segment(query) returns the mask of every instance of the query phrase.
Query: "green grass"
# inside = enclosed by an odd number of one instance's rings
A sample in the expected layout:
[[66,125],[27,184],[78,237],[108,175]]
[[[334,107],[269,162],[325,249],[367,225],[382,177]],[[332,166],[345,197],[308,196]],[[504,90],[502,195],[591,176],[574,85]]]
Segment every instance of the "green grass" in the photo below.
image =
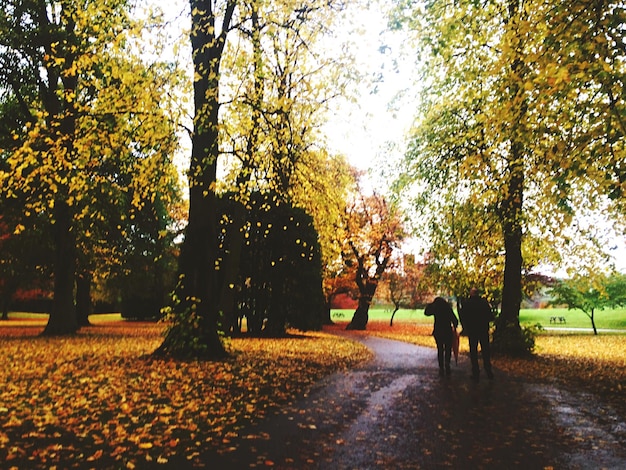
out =
[[[544,327],[592,328],[591,321],[587,315],[579,310],[555,309],[523,309],[520,313],[520,323],[527,326],[539,324]],[[597,329],[626,329],[626,308],[596,311],[594,316]],[[423,310],[409,310],[399,309],[394,318],[394,322],[405,322],[417,324],[432,324],[433,319],[423,315]],[[372,308],[369,312],[369,320],[390,322],[392,311],[384,308]],[[333,309],[330,314],[333,321],[350,321],[354,312],[352,309],[344,310]],[[567,320],[565,324],[550,324],[550,317],[563,317]]]
[[[520,313],[520,323],[527,326],[539,324],[543,327],[591,328],[591,321],[587,315],[579,310],[555,309],[523,309]],[[617,329],[626,330],[626,308],[596,311],[595,315],[596,327],[600,329]],[[394,323],[399,322],[428,325],[432,324],[432,318],[424,316],[422,309],[415,310],[399,309],[394,318]],[[9,320],[22,320],[26,321],[35,320],[47,321],[48,314],[20,312],[9,312]],[[392,310],[383,308],[372,308],[369,312],[369,321],[377,321],[390,322]],[[350,321],[354,312],[354,309],[332,309],[331,314],[332,321]],[[98,314],[90,316],[90,320],[97,323],[121,320],[120,314]],[[566,324],[550,324],[550,317],[565,317]]]

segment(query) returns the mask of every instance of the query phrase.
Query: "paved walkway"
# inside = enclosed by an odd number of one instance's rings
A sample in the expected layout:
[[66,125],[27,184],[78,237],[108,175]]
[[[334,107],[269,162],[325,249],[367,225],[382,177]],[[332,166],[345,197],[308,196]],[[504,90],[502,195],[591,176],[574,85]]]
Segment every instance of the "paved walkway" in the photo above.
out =
[[469,380],[469,364],[466,356],[461,356],[450,377],[439,378],[435,350],[374,337],[354,336],[376,353],[375,359],[359,368],[336,374],[319,383],[308,395],[274,416],[270,416],[247,436],[247,451],[241,446],[239,452],[222,462],[232,468],[329,469],[424,469],[438,468],[471,469],[622,469],[626,468],[626,426],[607,408],[584,394],[573,395],[552,387],[521,383],[497,372],[494,381],[483,379],[477,384]]

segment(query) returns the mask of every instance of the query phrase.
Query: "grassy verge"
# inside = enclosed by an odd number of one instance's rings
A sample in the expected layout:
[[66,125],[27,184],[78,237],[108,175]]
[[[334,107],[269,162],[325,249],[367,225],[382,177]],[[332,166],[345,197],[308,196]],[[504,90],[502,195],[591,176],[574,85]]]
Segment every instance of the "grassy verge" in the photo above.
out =
[[[534,325],[539,324],[545,327],[554,327],[581,328],[588,329],[592,327],[590,318],[583,312],[579,310],[571,310],[560,308],[552,308],[550,309],[524,309],[520,311],[520,323],[526,325]],[[600,329],[622,329],[626,331],[626,309],[621,308],[595,312],[596,327]],[[413,310],[401,309],[394,315],[394,323],[407,323],[421,325],[428,325],[432,324],[432,318],[425,317],[422,310]],[[370,321],[390,322],[392,311],[384,308],[372,308],[369,312]],[[332,310],[331,317],[335,322],[350,321],[355,310]],[[567,322],[554,324],[549,321],[553,317],[564,317]]]

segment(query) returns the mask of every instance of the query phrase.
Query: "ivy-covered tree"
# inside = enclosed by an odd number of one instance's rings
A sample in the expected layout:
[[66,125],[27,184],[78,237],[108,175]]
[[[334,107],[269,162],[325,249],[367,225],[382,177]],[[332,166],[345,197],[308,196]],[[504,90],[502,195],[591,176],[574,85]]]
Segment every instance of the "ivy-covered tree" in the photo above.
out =
[[[297,1],[277,2],[191,0],[191,40],[195,74],[194,91],[195,117],[189,178],[190,194],[189,220],[180,257],[180,276],[170,330],[158,352],[185,357],[223,357],[226,353],[220,341],[219,324],[221,315],[229,316],[238,269],[241,264],[246,220],[244,210],[254,192],[277,193],[286,204],[307,209],[313,206],[308,188],[314,187],[317,203],[321,194],[315,186],[328,174],[325,153],[314,145],[318,120],[312,119],[328,97],[326,92],[329,82],[310,80],[323,65],[323,56],[312,53],[314,41],[332,14],[334,2],[322,1],[309,2]],[[221,216],[217,201],[217,192],[229,192],[239,204],[232,223],[241,227],[231,234],[229,253],[220,254],[218,245],[220,237],[218,222]],[[218,161],[227,174],[223,180],[217,180]],[[329,182],[319,186],[325,189],[333,187]],[[323,219],[314,215],[316,226]]]

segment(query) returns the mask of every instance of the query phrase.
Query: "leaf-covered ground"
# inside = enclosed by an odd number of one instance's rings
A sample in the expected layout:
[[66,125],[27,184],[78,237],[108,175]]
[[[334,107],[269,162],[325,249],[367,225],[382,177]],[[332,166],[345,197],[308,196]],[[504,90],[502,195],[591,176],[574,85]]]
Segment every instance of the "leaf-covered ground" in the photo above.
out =
[[[0,355],[3,365],[0,371],[0,468],[141,468],[154,467],[183,468],[202,466],[223,456],[225,461],[244,446],[249,451],[248,429],[273,410],[306,393],[311,384],[328,374],[354,365],[370,357],[370,353],[360,344],[325,333],[294,334],[289,338],[277,340],[236,339],[231,341],[232,358],[224,362],[180,362],[154,359],[148,355],[161,343],[162,326],[148,323],[109,322],[83,329],[76,337],[53,339],[37,336],[43,328],[39,322],[11,322],[0,324]],[[584,390],[609,403],[626,418],[626,406],[623,399],[626,370],[626,335],[552,334],[538,336],[536,357],[531,360],[493,359],[496,369],[531,383],[554,383],[573,390]],[[398,323],[391,328],[384,322],[370,322],[367,332],[357,334],[375,335],[433,347],[431,327]],[[461,354],[467,354],[467,340],[461,339]],[[343,330],[346,324],[338,324],[333,328]]]
[[[494,357],[493,362],[496,368],[531,383],[555,383],[572,390],[585,390],[597,395],[620,411],[621,417],[626,417],[626,402],[623,397],[626,389],[626,334],[610,334],[574,333],[565,331],[561,333],[545,333],[537,335],[535,354],[532,359],[515,359],[503,357]],[[436,347],[431,334],[433,327],[402,323],[398,323],[391,327],[385,322],[369,322],[365,333],[378,336],[431,347]],[[466,338],[461,337],[460,346],[460,354],[468,354],[468,344]],[[334,328],[340,328],[346,325],[338,324]]]
[[0,371],[0,460],[2,468],[144,468],[150,464],[201,465],[208,456],[236,452],[248,425],[262,418],[269,409],[285,404],[305,392],[311,384],[326,375],[369,358],[371,354],[360,344],[323,333],[293,334],[290,338],[273,340],[237,339],[231,341],[232,358],[224,362],[181,362],[153,359],[149,355],[162,341],[162,326],[153,324],[120,322],[84,328],[77,336],[57,339],[38,337],[41,327],[24,325],[0,327],[0,356],[3,365]]

